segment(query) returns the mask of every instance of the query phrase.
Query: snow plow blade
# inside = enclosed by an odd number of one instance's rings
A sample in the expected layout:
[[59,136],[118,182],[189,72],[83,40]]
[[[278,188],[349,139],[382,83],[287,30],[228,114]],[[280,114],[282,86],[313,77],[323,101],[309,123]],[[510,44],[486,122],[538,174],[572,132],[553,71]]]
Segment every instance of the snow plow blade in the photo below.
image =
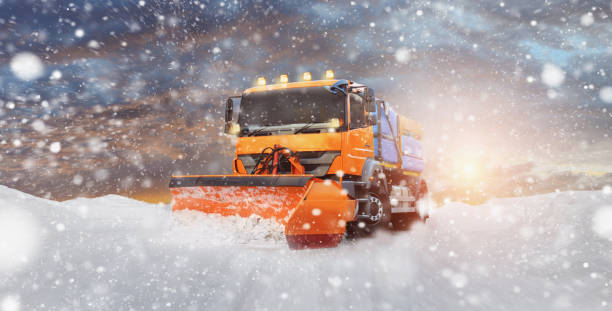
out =
[[174,176],[169,183],[173,200],[172,207],[173,211],[186,209],[227,216],[235,215],[242,217],[248,217],[254,214],[264,218],[273,219],[285,225],[285,235],[290,248],[297,249],[335,247],[342,241],[347,221],[353,220],[357,202],[347,195],[338,182],[320,179],[307,175],[195,175],[193,176]]

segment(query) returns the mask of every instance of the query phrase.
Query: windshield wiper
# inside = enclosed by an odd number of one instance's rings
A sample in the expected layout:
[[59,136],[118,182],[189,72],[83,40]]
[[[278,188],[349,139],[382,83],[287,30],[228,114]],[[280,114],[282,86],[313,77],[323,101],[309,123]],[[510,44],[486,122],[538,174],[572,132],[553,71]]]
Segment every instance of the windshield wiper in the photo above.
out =
[[253,136],[262,132],[267,128],[264,126],[258,129],[251,132],[248,132],[247,136]]
[[313,125],[317,123],[315,122],[312,122],[308,123],[299,129],[294,132],[294,134],[297,134],[308,129],[313,126]]

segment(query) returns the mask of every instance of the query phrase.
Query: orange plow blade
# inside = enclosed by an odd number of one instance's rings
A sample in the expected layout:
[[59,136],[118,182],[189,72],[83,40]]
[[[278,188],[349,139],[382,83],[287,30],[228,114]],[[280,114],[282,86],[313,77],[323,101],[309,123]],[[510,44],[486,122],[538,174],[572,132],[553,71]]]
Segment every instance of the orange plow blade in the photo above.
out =
[[290,248],[295,249],[334,247],[340,243],[344,234],[346,223],[353,219],[356,208],[356,201],[349,198],[336,181],[316,179],[309,175],[211,175],[209,176],[177,176],[172,178],[170,185],[173,198],[172,209],[177,210],[187,209],[226,216],[234,215],[248,217],[254,214],[264,218],[274,219],[285,225],[285,234]]

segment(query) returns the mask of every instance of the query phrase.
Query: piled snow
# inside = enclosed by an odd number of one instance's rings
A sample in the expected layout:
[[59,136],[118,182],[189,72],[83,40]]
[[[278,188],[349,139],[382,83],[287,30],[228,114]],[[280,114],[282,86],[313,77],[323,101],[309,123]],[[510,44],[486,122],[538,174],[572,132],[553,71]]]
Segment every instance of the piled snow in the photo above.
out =
[[31,213],[11,206],[4,206],[0,210],[0,272],[8,272],[16,270],[29,263],[36,257],[40,241],[40,234],[37,223]]
[[196,245],[216,246],[241,244],[251,246],[284,246],[286,242],[284,235],[284,229],[282,225],[274,221],[257,217],[254,215],[248,218],[236,217],[238,216],[225,217],[218,215],[209,215],[194,211],[178,211],[173,214],[174,222],[172,226],[165,237],[165,241],[189,246]]
[[14,296],[8,296],[4,297],[2,301],[0,303],[0,310],[3,311],[19,311],[20,307],[20,305],[19,298]]
[[[612,303],[612,265],[611,242],[606,235],[610,228],[609,209],[612,204],[612,194],[601,192],[570,192],[519,198],[493,200],[481,206],[451,203],[435,210],[428,224],[416,224],[410,232],[392,233],[381,231],[373,237],[345,243],[335,249],[292,251],[287,249],[280,225],[260,219],[225,218],[186,211],[172,214],[168,206],[152,205],[113,195],[92,199],[78,199],[60,203],[37,198],[0,186],[0,210],[18,210],[29,217],[30,223],[21,222],[20,230],[30,230],[38,241],[35,254],[18,269],[0,270],[0,301],[5,305],[23,309],[74,309],[261,310],[355,309],[360,310],[458,310],[533,310],[546,309],[595,310]],[[0,243],[22,238],[2,235]]]
[[10,63],[10,67],[14,75],[19,79],[27,81],[34,80],[42,76],[44,72],[44,66],[42,62],[39,57],[32,53],[28,52],[23,52],[17,54],[12,58]]

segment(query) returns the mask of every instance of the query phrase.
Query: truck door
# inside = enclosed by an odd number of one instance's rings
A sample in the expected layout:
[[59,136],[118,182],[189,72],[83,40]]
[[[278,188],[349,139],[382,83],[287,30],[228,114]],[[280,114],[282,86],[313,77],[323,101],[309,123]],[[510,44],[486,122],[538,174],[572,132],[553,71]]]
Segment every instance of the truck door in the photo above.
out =
[[350,112],[349,128],[346,147],[343,146],[346,153],[343,164],[346,174],[359,175],[366,159],[374,156],[373,131],[372,127],[367,125],[363,98],[355,94],[351,93],[349,96]]

